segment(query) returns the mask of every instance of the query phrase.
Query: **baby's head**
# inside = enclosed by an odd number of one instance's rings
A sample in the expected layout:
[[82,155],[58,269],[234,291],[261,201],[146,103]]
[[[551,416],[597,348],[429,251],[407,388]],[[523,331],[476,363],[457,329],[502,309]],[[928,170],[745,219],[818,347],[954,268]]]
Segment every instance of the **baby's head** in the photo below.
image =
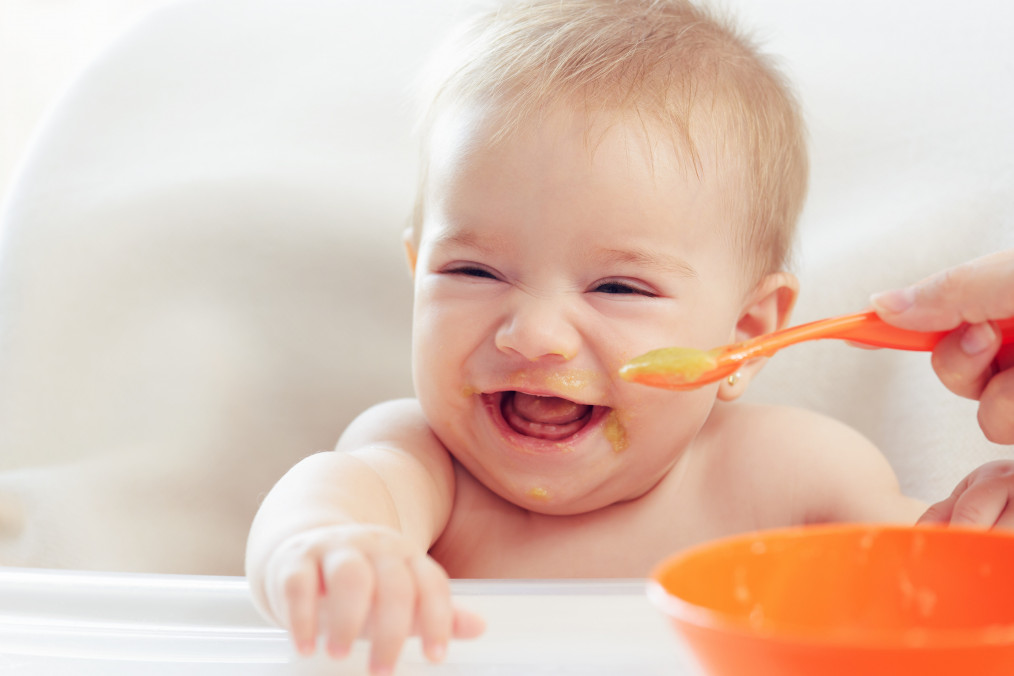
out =
[[797,109],[776,74],[734,32],[687,3],[643,0],[543,0],[508,4],[467,26],[438,58],[431,103],[423,124],[422,182],[408,248],[414,271],[413,365],[416,395],[433,432],[471,474],[500,496],[527,508],[561,515],[584,512],[643,495],[665,477],[709,420],[717,399],[736,399],[760,365],[745,364],[740,379],[690,392],[671,393],[628,383],[618,377],[621,363],[645,351],[669,345],[709,348],[772,330],[784,321],[795,294],[794,280],[782,271],[804,191],[806,162]]
[[429,154],[440,120],[470,106],[483,106],[497,117],[494,139],[501,142],[559,105],[594,114],[636,116],[652,140],[670,144],[688,171],[707,181],[706,171],[728,171],[735,189],[726,195],[730,216],[736,226],[730,242],[748,278],[755,281],[765,274],[787,267],[795,226],[804,201],[808,172],[805,133],[797,105],[781,75],[757,49],[727,21],[685,0],[525,0],[505,3],[463,26],[432,61],[424,87],[425,112],[421,122],[422,152],[421,180],[412,225],[416,242],[426,219]]

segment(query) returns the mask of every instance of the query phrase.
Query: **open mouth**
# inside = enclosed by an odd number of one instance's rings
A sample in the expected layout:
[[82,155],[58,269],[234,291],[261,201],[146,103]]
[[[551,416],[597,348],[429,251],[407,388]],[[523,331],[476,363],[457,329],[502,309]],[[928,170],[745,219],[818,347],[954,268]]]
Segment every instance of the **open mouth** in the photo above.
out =
[[525,437],[553,442],[558,442],[570,439],[596,422],[607,409],[603,407],[575,402],[561,397],[537,395],[516,391],[504,391],[482,396],[487,400],[487,405],[495,406],[504,424],[512,431]]

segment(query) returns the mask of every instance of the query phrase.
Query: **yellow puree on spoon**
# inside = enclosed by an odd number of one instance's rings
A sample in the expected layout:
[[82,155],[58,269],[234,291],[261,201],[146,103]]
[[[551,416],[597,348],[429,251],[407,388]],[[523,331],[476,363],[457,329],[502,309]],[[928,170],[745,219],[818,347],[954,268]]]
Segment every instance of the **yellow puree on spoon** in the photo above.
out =
[[700,386],[702,377],[709,376],[705,383],[715,380],[713,372],[718,368],[718,357],[726,348],[718,348],[707,351],[693,348],[671,347],[651,351],[629,361],[621,367],[620,374],[625,380],[668,389],[692,389]]

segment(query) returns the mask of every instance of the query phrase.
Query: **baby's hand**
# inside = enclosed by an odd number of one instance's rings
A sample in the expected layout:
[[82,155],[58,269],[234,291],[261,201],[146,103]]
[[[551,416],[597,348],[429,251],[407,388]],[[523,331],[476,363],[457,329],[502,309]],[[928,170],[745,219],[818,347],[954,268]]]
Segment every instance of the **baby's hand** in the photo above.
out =
[[405,639],[414,633],[421,636],[425,655],[433,662],[443,659],[450,638],[472,638],[482,633],[485,624],[477,615],[452,607],[448,578],[442,567],[403,535],[389,528],[351,524],[318,528],[290,538],[272,556],[266,567],[265,593],[271,612],[288,629],[299,652],[307,656],[315,651],[318,636],[325,636],[328,654],[337,658],[347,656],[356,637],[364,636],[372,642],[370,667],[373,674],[391,673]]
[[948,498],[931,506],[919,520],[918,524],[946,524],[992,528],[1014,529],[1014,461],[993,461],[976,469],[963,480],[959,484]]

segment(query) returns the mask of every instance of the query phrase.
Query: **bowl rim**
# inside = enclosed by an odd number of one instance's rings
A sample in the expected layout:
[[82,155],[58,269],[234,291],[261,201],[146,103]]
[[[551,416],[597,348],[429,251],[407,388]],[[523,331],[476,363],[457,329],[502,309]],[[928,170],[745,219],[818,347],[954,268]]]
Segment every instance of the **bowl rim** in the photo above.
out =
[[782,623],[773,629],[758,628],[741,615],[734,615],[700,606],[669,593],[660,581],[663,571],[684,559],[695,556],[714,547],[761,538],[789,539],[818,534],[837,534],[896,532],[934,532],[957,538],[984,537],[1008,540],[1014,550],[1014,532],[933,524],[912,526],[889,524],[847,523],[808,525],[756,530],[722,537],[693,545],[671,555],[656,564],[647,579],[646,594],[651,603],[675,624],[770,641],[825,648],[829,647],[878,650],[954,649],[975,646],[1014,647],[1014,621],[974,628],[928,629],[917,628],[884,636],[869,634],[829,635],[818,628]]

